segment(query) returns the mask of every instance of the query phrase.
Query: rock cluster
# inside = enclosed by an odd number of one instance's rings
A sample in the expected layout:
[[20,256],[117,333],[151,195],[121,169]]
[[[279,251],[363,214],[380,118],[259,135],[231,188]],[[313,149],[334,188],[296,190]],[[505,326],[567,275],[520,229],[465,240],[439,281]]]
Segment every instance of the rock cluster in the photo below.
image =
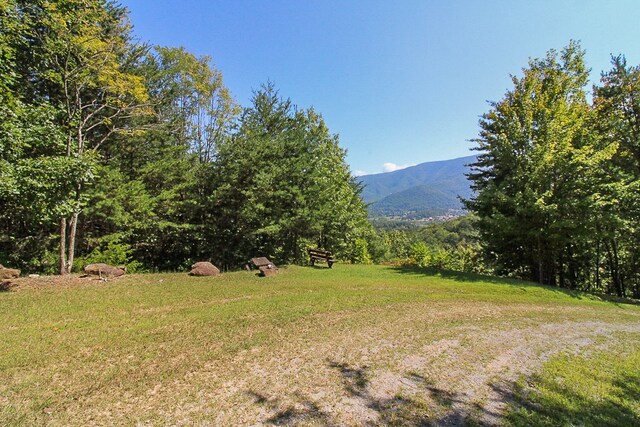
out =
[[18,278],[20,275],[21,271],[17,269],[6,268],[0,264],[0,280]]
[[95,275],[101,277],[118,277],[124,275],[126,272],[126,267],[120,266],[115,267],[107,264],[101,263],[87,265],[84,269],[85,273],[89,275]]

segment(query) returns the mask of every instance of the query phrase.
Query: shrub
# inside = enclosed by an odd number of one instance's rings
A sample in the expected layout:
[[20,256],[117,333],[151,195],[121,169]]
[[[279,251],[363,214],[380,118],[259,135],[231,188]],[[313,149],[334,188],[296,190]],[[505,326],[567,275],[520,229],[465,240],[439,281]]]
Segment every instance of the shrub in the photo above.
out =
[[92,250],[89,254],[84,257],[77,258],[74,266],[77,271],[82,271],[86,265],[94,263],[103,263],[117,266],[121,265],[126,266],[128,272],[136,272],[141,270],[142,264],[132,259],[131,256],[133,250],[130,245],[124,243],[120,243],[118,239],[114,239],[107,242],[105,246],[98,246]]

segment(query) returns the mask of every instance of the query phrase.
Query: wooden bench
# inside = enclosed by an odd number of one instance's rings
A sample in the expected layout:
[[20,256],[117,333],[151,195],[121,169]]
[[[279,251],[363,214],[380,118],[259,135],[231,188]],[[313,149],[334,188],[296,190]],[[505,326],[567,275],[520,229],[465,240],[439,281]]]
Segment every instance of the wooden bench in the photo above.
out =
[[327,251],[322,251],[317,249],[313,249],[309,248],[307,251],[309,255],[310,259],[312,265],[315,265],[315,261],[325,261],[328,265],[329,268],[332,268],[332,265],[338,261],[338,260],[334,258],[332,253]]

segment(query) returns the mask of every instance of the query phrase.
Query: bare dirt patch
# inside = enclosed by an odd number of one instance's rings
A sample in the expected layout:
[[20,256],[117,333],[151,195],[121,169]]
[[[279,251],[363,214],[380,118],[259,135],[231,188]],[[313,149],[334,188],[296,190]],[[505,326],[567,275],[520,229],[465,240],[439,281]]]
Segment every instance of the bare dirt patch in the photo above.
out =
[[30,289],[42,289],[49,288],[64,289],[74,287],[100,284],[109,281],[121,280],[118,278],[102,279],[98,277],[84,275],[73,274],[69,275],[60,275],[29,277],[23,277],[11,280],[7,290],[13,292],[17,292]]
[[[374,311],[356,318],[341,312],[323,319],[326,330],[304,321],[296,331],[283,332],[277,347],[262,346],[243,351],[224,363],[203,366],[165,388],[154,387],[143,399],[134,398],[128,403],[135,406],[147,404],[152,411],[154,397],[166,401],[171,395],[183,397],[172,402],[173,409],[158,414],[158,419],[178,423],[193,419],[215,420],[214,424],[259,425],[435,425],[450,426],[463,425],[471,419],[487,425],[499,425],[507,396],[505,385],[535,371],[552,355],[565,351],[583,351],[597,343],[605,347],[615,342],[615,332],[640,333],[640,323],[620,324],[594,321],[547,323],[521,321],[517,324],[495,323],[491,327],[463,325],[443,328],[443,322],[489,313],[509,318],[508,309],[495,307],[469,311],[452,309],[449,313],[414,306],[390,318]],[[182,391],[189,388],[198,390],[197,395],[189,396]]]

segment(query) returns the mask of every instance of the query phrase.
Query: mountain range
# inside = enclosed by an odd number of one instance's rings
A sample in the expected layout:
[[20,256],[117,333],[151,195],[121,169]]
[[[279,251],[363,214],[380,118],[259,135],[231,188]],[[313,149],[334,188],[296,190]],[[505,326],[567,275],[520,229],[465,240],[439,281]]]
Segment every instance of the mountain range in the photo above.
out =
[[369,212],[372,217],[401,217],[411,219],[457,215],[464,213],[460,198],[470,198],[473,193],[465,174],[469,172],[469,164],[475,162],[477,156],[468,156],[449,160],[428,162],[391,172],[360,176],[360,181],[364,186],[362,194],[363,200],[369,204]]

